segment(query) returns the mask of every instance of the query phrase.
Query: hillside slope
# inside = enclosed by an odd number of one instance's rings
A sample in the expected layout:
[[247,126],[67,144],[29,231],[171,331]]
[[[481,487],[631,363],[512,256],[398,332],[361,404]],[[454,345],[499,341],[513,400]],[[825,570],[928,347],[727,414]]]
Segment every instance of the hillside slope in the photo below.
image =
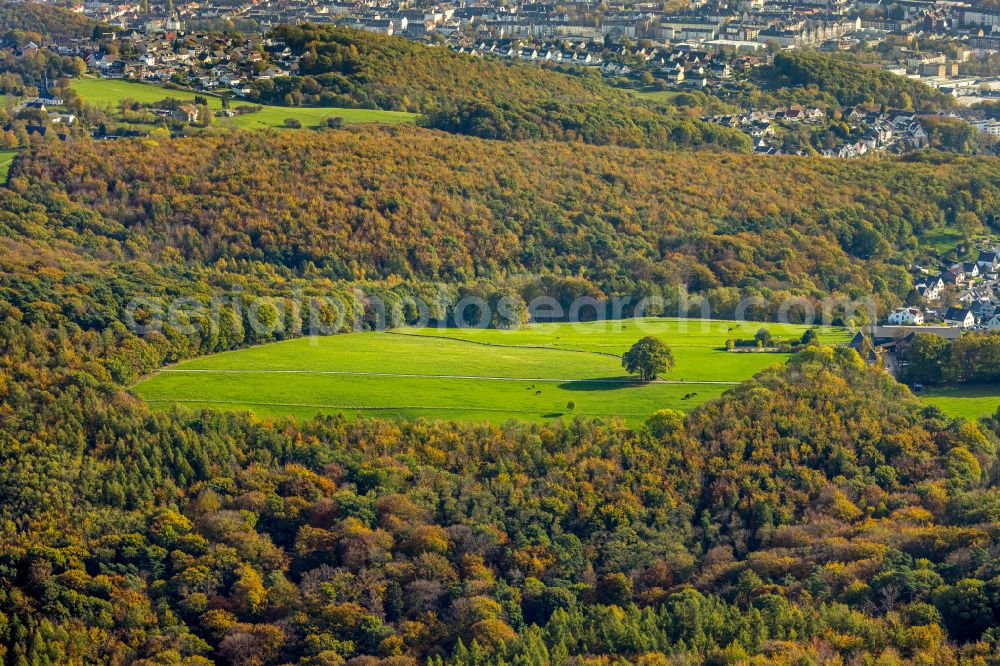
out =
[[43,40],[65,40],[90,37],[96,27],[102,26],[99,22],[95,21],[65,7],[39,2],[19,2],[6,0],[0,3],[0,34],[13,36],[17,42],[19,36],[34,33],[40,35]]
[[889,301],[905,297],[910,281],[902,266],[914,257],[921,234],[955,223],[995,225],[1000,208],[1000,162],[986,158],[945,164],[844,161],[660,152],[549,143],[510,143],[499,153],[495,143],[412,128],[364,128],[324,133],[242,133],[153,144],[139,142],[47,144],[15,165],[12,184],[36,200],[63,211],[66,199],[84,208],[60,234],[83,234],[112,253],[136,252],[155,261],[177,252],[191,262],[259,261],[299,275],[312,274],[347,280],[390,277],[457,282],[534,273],[579,276],[606,293],[645,293],[649,284],[678,285],[726,300],[725,287],[767,295],[791,292],[820,297],[834,291],[855,296],[876,294]]
[[903,109],[912,108],[921,112],[933,112],[954,106],[954,99],[924,83],[877,68],[809,51],[792,51],[775,54],[773,65],[761,70],[766,89],[774,91],[784,90],[790,93],[803,89],[816,92],[818,98],[831,97],[834,106],[845,107],[860,105],[873,108],[884,107]]
[[[609,88],[600,79],[571,76],[538,66],[506,63],[493,59],[458,54],[443,46],[432,47],[399,37],[392,37],[348,28],[307,24],[302,26],[277,26],[271,38],[281,40],[295,52],[305,53],[299,65],[300,77],[256,82],[253,86],[260,96],[269,98],[286,87],[298,91],[299,100],[313,103],[330,99],[338,101],[341,106],[356,105],[424,113],[450,99],[491,99],[498,97],[520,100],[553,99],[571,103],[593,101],[623,102],[628,94]],[[310,77],[324,89],[312,97],[302,89],[302,77]]]
[[764,663],[921,660],[949,663],[995,653],[1000,583],[993,551],[997,547],[996,432],[949,421],[846,349],[810,349],[783,370],[772,369],[687,418],[665,411],[635,432],[613,422],[500,427],[437,422],[397,423],[325,416],[299,426],[210,411],[152,413],[94,370],[96,360],[116,346],[145,344],[128,336],[79,335],[63,316],[58,338],[21,326],[7,309],[0,316],[0,375],[5,409],[0,446],[0,614],[0,647],[29,663],[135,663],[250,664],[342,664],[388,666],[498,664],[537,661],[545,654],[664,662],[667,653],[694,663],[741,663],[754,654]]
[[303,55],[298,75],[254,82],[251,99],[272,104],[356,107],[427,113],[425,124],[449,131],[496,139],[552,139],[656,148],[707,146],[747,152],[751,146],[748,136],[736,130],[676,115],[657,112],[622,91],[611,88],[596,75],[572,76],[534,63],[504,62],[494,58],[455,53],[444,47],[430,47],[409,40],[333,26],[277,26],[272,36]]

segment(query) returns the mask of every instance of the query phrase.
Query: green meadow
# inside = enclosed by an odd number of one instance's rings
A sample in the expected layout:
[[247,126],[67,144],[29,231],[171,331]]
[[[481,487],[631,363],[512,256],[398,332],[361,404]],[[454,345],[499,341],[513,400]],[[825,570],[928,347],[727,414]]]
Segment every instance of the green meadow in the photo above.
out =
[[968,387],[925,389],[920,395],[925,401],[940,408],[944,413],[954,417],[961,417],[973,420],[994,415],[1000,407],[1000,387],[994,386],[972,386]]
[[0,150],[0,180],[6,182],[9,170],[15,157],[16,157],[20,149],[11,149],[7,150]]
[[[613,320],[580,324],[558,323],[533,325],[514,331],[471,328],[436,328],[402,329],[401,333],[434,337],[457,338],[483,344],[500,344],[593,352],[619,356],[640,338],[649,335],[660,338],[673,349],[676,365],[668,378],[687,381],[741,381],[777,362],[782,362],[788,357],[783,354],[747,352],[729,352],[725,350],[727,339],[751,340],[760,328],[766,327],[777,340],[791,340],[800,338],[808,326],[715,320],[667,318]],[[840,344],[851,338],[843,328],[819,329],[819,341],[824,344]]]
[[[502,422],[509,419],[539,421],[577,416],[606,419],[618,416],[636,425],[660,408],[688,410],[723,393],[727,388],[766,367],[787,360],[785,354],[725,352],[727,338],[752,338],[761,324],[695,320],[647,319],[576,324],[538,324],[514,331],[470,329],[407,329],[385,333],[357,333],[326,337],[297,339],[190,360],[160,371],[133,387],[135,392],[156,408],[177,403],[251,411],[262,417],[290,415],[302,419],[321,413],[344,413],[408,419],[423,417]],[[618,356],[643,335],[661,336],[673,349],[677,365],[662,381],[644,384],[623,373]],[[767,325],[777,338],[801,337],[806,327]],[[830,344],[845,342],[848,336],[841,328],[820,331],[820,340]]]
[[642,90],[630,89],[629,93],[638,98],[658,102],[668,103],[684,91],[676,90]]
[[921,246],[932,250],[940,254],[946,253],[955,249],[957,245],[965,239],[965,235],[956,229],[949,227],[942,227],[925,232],[920,238]]
[[[284,128],[285,120],[291,118],[299,120],[303,127],[313,127],[321,125],[329,117],[342,117],[345,123],[385,123],[390,124],[412,122],[416,116],[410,113],[364,109],[299,107],[282,107],[263,105],[259,112],[225,118],[218,115],[213,122],[214,126],[242,129]],[[132,99],[145,104],[157,102],[166,98],[171,98],[183,101],[193,101],[197,93],[205,97],[210,108],[218,111],[223,107],[221,98],[208,94],[166,88],[152,84],[112,79],[82,78],[72,81],[72,87],[87,103],[100,107],[116,107],[122,99]],[[231,102],[232,108],[251,103],[234,98]]]

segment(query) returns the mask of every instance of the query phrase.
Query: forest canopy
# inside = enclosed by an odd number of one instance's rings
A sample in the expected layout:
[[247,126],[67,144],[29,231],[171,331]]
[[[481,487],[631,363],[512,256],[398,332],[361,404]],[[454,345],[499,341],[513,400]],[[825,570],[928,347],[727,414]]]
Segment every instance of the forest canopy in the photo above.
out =
[[116,662],[263,665],[290,663],[413,666],[424,661],[462,665],[613,657],[659,664],[669,658],[737,664],[753,655],[770,663],[837,662],[861,659],[984,659],[1000,648],[1000,572],[989,553],[997,540],[998,500],[994,485],[998,423],[970,424],[945,418],[848,349],[812,348],[688,415],[663,410],[634,432],[614,423],[491,426],[423,421],[410,424],[326,416],[299,424],[210,411],[148,411],[95,363],[120,348],[141,349],[147,342],[111,328],[102,335],[79,330],[70,313],[56,314],[57,336],[24,326],[11,308],[4,308],[0,332],[5,419],[0,472],[0,643],[12,663]]
[[100,23],[67,8],[52,4],[36,2],[17,2],[6,0],[0,3],[0,34],[14,43],[23,43],[26,36],[35,35],[46,41],[53,40],[60,41],[91,37],[96,27],[101,27]]
[[847,161],[645,151],[536,142],[507,144],[498,153],[496,143],[413,128],[359,128],[317,133],[236,133],[166,142],[47,143],[14,164],[11,186],[53,212],[54,234],[104,253],[158,262],[179,258],[193,264],[257,262],[292,276],[353,280],[397,278],[452,283],[509,279],[528,274],[575,277],[603,294],[652,294],[655,285],[686,285],[687,290],[708,295],[721,314],[743,295],[876,296],[889,306],[904,299],[912,286],[904,266],[919,254],[922,235],[946,227],[996,227],[1000,162],[988,159],[964,159],[944,163]]
[[[305,330],[293,311],[265,332],[246,326],[245,313],[223,304],[216,320],[141,329],[156,298],[199,302],[237,291],[258,312],[289,290],[332,299],[367,324],[369,294],[397,297],[447,290],[496,298],[507,290],[573,296],[640,293],[682,281],[724,306],[743,292],[818,295],[840,292],[900,299],[910,287],[905,268],[928,231],[996,225],[999,164],[991,159],[863,162],[664,152],[537,141],[501,144],[422,128],[365,128],[316,132],[229,133],[185,139],[38,143],[16,161],[0,197],[0,658],[2,664],[221,664],[235,666],[506,666],[510,664],[994,664],[1000,651],[1000,494],[997,490],[1000,413],[977,424],[948,417],[846,347],[828,348],[804,339],[801,352],[689,413],[661,409],[639,427],[580,418],[543,424],[392,421],[326,415],[300,421],[213,410],[151,409],[128,389],[139,377],[184,358],[300,336]],[[996,356],[992,339],[975,349],[957,346],[948,358]]]
[[832,97],[840,107],[863,106],[878,108],[911,109],[921,112],[932,112],[951,107],[954,103],[953,98],[918,81],[877,68],[804,50],[795,50],[776,54],[772,65],[762,69],[762,77],[765,88],[771,90],[790,89],[813,89],[824,95]]
[[432,47],[401,38],[335,26],[306,24],[301,26],[280,25],[272,33],[270,38],[282,41],[295,52],[303,52],[298,76],[284,77],[254,83],[260,100],[282,102],[278,95],[292,95],[288,102],[423,112],[435,108],[444,100],[504,98],[523,102],[546,99],[567,102],[587,101],[624,102],[628,93],[612,89],[597,78],[571,76],[538,66],[506,63],[495,59],[474,57],[454,52],[444,47]]

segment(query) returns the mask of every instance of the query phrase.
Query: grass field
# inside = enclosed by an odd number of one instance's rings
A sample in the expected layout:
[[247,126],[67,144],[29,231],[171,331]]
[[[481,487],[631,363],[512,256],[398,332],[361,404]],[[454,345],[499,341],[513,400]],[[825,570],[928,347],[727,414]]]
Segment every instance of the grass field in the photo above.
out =
[[[156,408],[176,403],[250,410],[261,416],[291,415],[305,419],[319,413],[356,413],[397,418],[425,417],[497,421],[511,420],[540,421],[576,415],[603,418],[618,416],[637,424],[659,408],[689,409],[722,394],[731,384],[747,378],[764,367],[787,360],[782,354],[736,354],[723,351],[728,337],[752,337],[759,325],[659,319],[583,324],[543,324],[516,331],[465,329],[407,329],[394,333],[364,333],[294,340],[191,360],[161,371],[135,386],[135,392]],[[660,336],[673,347],[678,366],[667,379],[687,383],[640,383],[624,374],[617,356],[640,337],[650,334]],[[801,336],[804,326],[768,326],[776,336]],[[847,333],[839,330],[820,334],[823,341],[833,343],[846,341]]]
[[[651,335],[661,338],[673,349],[676,363],[675,369],[668,375],[672,379],[691,381],[741,381],[777,362],[785,360],[786,356],[767,353],[730,353],[725,351],[726,339],[752,339],[759,328],[766,326],[777,339],[798,339],[808,327],[796,325],[766,324],[755,322],[666,318],[605,321],[583,324],[540,324],[513,331],[465,328],[461,329],[443,329],[437,328],[405,329],[401,332],[423,336],[454,337],[481,343],[550,347],[620,355],[642,336]],[[820,341],[826,344],[838,344],[850,340],[844,329],[829,329],[820,333]]]
[[665,90],[661,91],[655,90],[641,90],[631,89],[629,92],[634,96],[638,98],[660,102],[670,102],[678,95],[684,91],[672,90]]
[[922,235],[920,239],[921,246],[935,251],[940,254],[946,253],[955,249],[958,243],[965,239],[965,235],[953,228],[947,227],[942,227],[930,231]]
[[1000,407],[1000,387],[994,386],[975,386],[971,387],[928,389],[919,394],[925,401],[938,407],[948,415],[974,420],[995,414]]
[[19,151],[18,149],[12,149],[8,150],[0,150],[0,180],[6,182],[13,159],[15,158]]
[[[364,123],[368,122],[391,123],[412,122],[416,116],[410,113],[361,109],[335,108],[298,108],[263,105],[261,112],[228,118],[216,117],[214,121],[215,126],[248,129],[284,128],[285,119],[297,118],[304,127],[318,126],[329,117],[339,116],[347,123]],[[115,107],[120,100],[130,98],[142,103],[151,103],[170,98],[187,101],[193,100],[196,93],[169,89],[151,84],[110,79],[84,78],[72,81],[72,88],[91,105]],[[211,109],[222,109],[222,102],[219,97],[205,95]],[[232,100],[232,107],[247,103],[239,100]]]

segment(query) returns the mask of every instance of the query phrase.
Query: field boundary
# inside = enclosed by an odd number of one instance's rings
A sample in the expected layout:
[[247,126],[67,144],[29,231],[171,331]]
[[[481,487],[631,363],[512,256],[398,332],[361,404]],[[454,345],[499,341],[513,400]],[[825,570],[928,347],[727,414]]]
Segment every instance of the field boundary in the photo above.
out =
[[737,385],[742,382],[734,381],[708,380],[680,380],[660,379],[645,381],[627,377],[617,378],[596,378],[592,379],[582,378],[532,378],[462,375],[449,375],[353,371],[273,369],[197,369],[163,368],[152,373],[195,374],[285,374],[350,376],[429,379],[475,380],[542,383],[588,383],[631,384],[639,386],[650,384],[696,385]]

